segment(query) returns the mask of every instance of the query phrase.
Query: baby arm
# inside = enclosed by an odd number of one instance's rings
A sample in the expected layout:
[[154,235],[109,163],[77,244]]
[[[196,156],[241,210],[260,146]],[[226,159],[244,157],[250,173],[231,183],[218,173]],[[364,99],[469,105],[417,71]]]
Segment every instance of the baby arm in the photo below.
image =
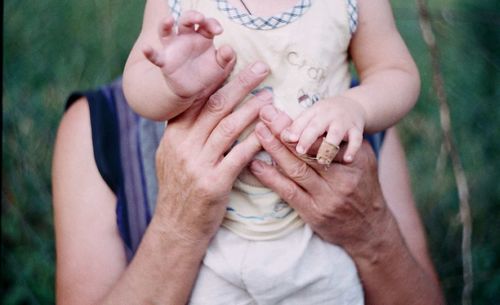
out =
[[124,92],[129,103],[136,112],[148,118],[156,120],[168,120],[183,112],[198,100],[203,100],[220,86],[232,69],[235,62],[235,55],[231,48],[226,46],[216,49],[213,43],[213,37],[223,32],[222,28],[216,20],[211,18],[206,18],[200,13],[193,11],[186,11],[178,20],[177,31],[175,31],[173,18],[167,14],[156,13],[158,9],[168,11],[164,4],[158,2],[159,0],[147,1],[142,31],[131,52],[124,71]]
[[344,162],[350,162],[361,145],[363,132],[372,133],[383,130],[395,124],[409,112],[416,102],[420,88],[420,81],[417,68],[395,25],[389,2],[385,0],[358,0],[358,11],[359,15],[358,28],[351,41],[350,53],[360,77],[361,85],[348,90],[339,96],[323,100],[317,103],[300,115],[283,135],[284,139],[293,142],[298,142],[297,149],[298,153],[305,153],[319,136],[327,132],[326,139],[330,144],[339,145],[342,140],[349,142],[344,158]]

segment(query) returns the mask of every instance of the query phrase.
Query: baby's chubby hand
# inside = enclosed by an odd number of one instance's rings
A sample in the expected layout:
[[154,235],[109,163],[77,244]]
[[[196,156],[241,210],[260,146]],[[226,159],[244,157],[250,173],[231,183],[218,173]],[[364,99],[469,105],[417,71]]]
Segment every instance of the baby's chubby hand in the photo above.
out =
[[348,146],[343,161],[348,163],[352,162],[356,153],[361,146],[363,139],[363,132],[365,125],[366,116],[364,108],[357,101],[339,96],[319,101],[296,118],[290,127],[284,130],[281,134],[282,140],[292,143],[297,142],[296,149],[297,153],[302,154],[307,153],[316,140],[327,132],[326,141],[331,144],[338,146],[343,141],[348,141]]
[[191,10],[183,13],[179,18],[176,31],[174,27],[175,21],[171,16],[159,25],[159,38],[163,47],[159,50],[152,47],[144,48],[143,53],[150,62],[160,68],[170,89],[179,97],[185,99],[192,99],[207,97],[214,89],[214,84],[219,85],[229,74],[234,66],[236,58],[234,51],[228,46],[222,46],[218,49],[214,48],[213,40],[215,36],[221,34],[223,30],[218,21],[212,18],[206,18],[203,14]]

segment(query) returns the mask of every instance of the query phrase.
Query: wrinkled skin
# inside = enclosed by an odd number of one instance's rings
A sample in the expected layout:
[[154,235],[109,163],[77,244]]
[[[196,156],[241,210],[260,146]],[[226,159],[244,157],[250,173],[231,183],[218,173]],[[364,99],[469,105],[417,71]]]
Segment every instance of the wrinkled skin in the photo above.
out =
[[271,167],[260,161],[253,161],[251,167],[253,173],[266,185],[274,190],[298,212],[305,222],[309,224],[318,235],[328,242],[340,245],[353,255],[358,250],[377,241],[380,234],[384,234],[388,226],[396,226],[395,220],[385,204],[378,178],[376,158],[368,143],[364,142],[351,163],[340,163],[346,150],[344,145],[329,168],[314,161],[305,160],[296,154],[295,144],[283,144],[279,139],[280,135],[285,128],[291,124],[291,120],[286,114],[279,112],[272,106],[267,106],[262,109],[261,116],[263,123],[259,123],[256,128],[256,133],[263,147],[273,158],[278,165],[279,169]]

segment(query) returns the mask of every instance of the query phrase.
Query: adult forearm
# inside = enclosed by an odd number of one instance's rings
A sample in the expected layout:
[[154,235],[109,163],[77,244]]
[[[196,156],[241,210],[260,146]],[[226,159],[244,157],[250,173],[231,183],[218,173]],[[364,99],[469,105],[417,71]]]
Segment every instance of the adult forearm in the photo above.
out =
[[421,267],[410,253],[401,235],[396,221],[388,209],[384,218],[383,225],[373,232],[372,239],[362,247],[358,245],[356,248],[347,248],[357,265],[365,292],[366,304],[371,305],[383,305],[398,304],[415,305],[420,304],[424,305],[445,304],[439,285],[432,276]]
[[133,260],[121,278],[102,303],[107,304],[185,304],[188,299],[198,272],[202,260],[209,243],[209,239],[195,243],[187,242],[168,228],[161,219],[153,218]]

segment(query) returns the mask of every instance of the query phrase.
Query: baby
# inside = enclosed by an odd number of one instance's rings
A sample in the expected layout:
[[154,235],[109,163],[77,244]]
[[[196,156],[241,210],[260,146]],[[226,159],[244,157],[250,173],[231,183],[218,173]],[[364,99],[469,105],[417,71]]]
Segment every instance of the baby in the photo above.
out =
[[[362,143],[363,134],[384,130],[397,122],[414,106],[419,90],[419,77],[414,63],[394,24],[388,0],[307,0],[279,0],[273,1],[251,0],[170,0],[167,7],[165,0],[147,0],[142,32],[131,53],[124,72],[124,89],[128,101],[139,114],[155,120],[170,120],[186,110],[197,101],[207,99],[223,82],[251,63],[253,71],[262,72],[269,69],[270,73],[257,94],[258,98],[272,98],[274,105],[293,119],[293,124],[283,132],[282,137],[289,142],[295,142],[297,153],[306,154],[317,139],[324,136],[324,142],[333,153],[317,159],[319,163],[329,164],[342,141],[348,142],[343,162],[351,162]],[[234,185],[224,222],[209,248],[191,297],[191,303],[216,304],[319,304],[363,304],[363,293],[354,263],[343,249],[323,241],[310,230],[293,210],[274,193],[263,187],[248,171],[244,171]],[[353,59],[361,81],[361,86],[350,88],[349,56]],[[264,152],[257,157],[272,162]],[[253,130],[249,128],[240,139],[245,138]]]

